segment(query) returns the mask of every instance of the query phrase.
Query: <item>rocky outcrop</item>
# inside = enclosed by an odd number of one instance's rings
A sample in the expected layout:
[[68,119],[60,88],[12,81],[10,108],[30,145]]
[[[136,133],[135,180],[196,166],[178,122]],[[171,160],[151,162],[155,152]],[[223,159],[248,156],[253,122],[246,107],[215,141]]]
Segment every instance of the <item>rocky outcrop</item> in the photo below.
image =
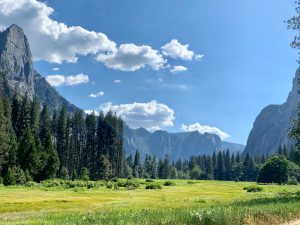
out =
[[155,155],[158,157],[163,157],[167,154],[170,159],[175,160],[180,158],[183,159],[188,159],[191,155],[212,154],[215,150],[217,151],[230,149],[231,152],[243,151],[245,146],[222,141],[219,136],[212,134],[204,133],[206,134],[200,134],[198,131],[188,132],[171,133],[164,131],[159,130],[152,133],[143,128],[136,129],[132,129],[126,126],[125,125],[124,134],[124,141],[125,149],[127,154],[134,154],[136,150],[139,150],[144,157],[146,154]]
[[28,41],[22,29],[16,25],[12,25],[7,29],[3,32],[0,33],[0,71],[5,73],[7,81],[11,88],[15,89],[19,93],[22,95],[27,95],[31,100],[34,95],[33,70],[32,58]]
[[254,155],[268,154],[277,152],[278,148],[282,145],[291,146],[294,142],[289,138],[288,133],[291,127],[291,121],[297,117],[298,105],[300,101],[300,96],[299,92],[300,88],[299,80],[300,76],[300,69],[298,69],[295,75],[293,82],[293,86],[291,91],[285,103],[281,105],[270,105],[263,109],[256,119],[253,126],[248,138],[247,145],[244,152],[246,153],[248,152]]
[[75,106],[71,104],[64,98],[39,74],[35,71],[33,69],[32,57],[28,41],[22,29],[16,25],[12,25],[3,32],[0,32],[0,72],[3,72],[2,76],[5,81],[1,86],[4,84],[8,84],[9,91],[5,92],[11,92],[15,91],[23,96],[28,96],[31,100],[35,96],[43,106],[45,103],[51,111],[61,108],[63,106],[67,107],[68,112],[72,113],[79,109]]

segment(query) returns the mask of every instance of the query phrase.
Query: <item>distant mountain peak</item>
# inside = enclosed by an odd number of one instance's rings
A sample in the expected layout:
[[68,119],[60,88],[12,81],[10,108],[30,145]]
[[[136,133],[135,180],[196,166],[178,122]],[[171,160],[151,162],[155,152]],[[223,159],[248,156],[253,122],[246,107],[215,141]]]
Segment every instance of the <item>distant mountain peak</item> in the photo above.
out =
[[300,68],[298,68],[295,74],[293,81],[293,85],[292,89],[289,94],[286,102],[280,105],[270,105],[264,108],[256,118],[252,129],[250,133],[247,141],[247,145],[245,149],[245,153],[249,152],[254,155],[258,155],[275,153],[278,150],[279,146],[285,145],[290,147],[294,143],[293,140],[288,137],[288,133],[291,127],[291,122],[297,115],[298,109],[298,105],[300,101],[300,95],[298,91],[300,90],[300,85],[299,81],[300,75]]
[[22,29],[18,25],[13,24],[3,32],[0,32],[0,71],[5,73],[9,86],[14,89],[22,95],[27,96],[32,99],[34,95],[33,73],[33,68],[32,57],[30,49],[29,43]]
[[183,159],[187,159],[194,155],[211,154],[215,151],[225,150],[230,149],[231,152],[241,152],[244,150],[244,146],[239,144],[234,144],[222,141],[218,135],[207,133],[202,134],[198,131],[181,132],[177,133],[171,133],[162,130],[158,130],[152,133],[143,128],[136,129],[132,129],[125,125],[124,134],[124,139],[125,149],[127,154],[134,154],[136,150],[139,150],[142,156],[145,156],[146,154],[155,155],[162,158],[166,155],[172,160],[175,160],[179,158]]

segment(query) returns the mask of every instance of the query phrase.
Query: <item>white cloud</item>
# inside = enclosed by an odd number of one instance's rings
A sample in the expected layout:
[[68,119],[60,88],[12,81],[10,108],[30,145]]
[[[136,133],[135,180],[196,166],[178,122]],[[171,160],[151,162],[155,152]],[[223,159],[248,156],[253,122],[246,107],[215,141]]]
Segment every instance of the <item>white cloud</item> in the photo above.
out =
[[66,77],[66,85],[69,86],[74,86],[84,83],[88,83],[89,81],[89,77],[86,75],[81,73],[73,76],[70,76]]
[[87,83],[89,82],[89,78],[87,75],[80,73],[80,74],[68,76],[60,75],[49,75],[45,77],[45,78],[50,85],[53,86],[60,86],[64,85],[69,86],[75,86],[80,84]]
[[174,39],[170,42],[161,47],[162,51],[162,53],[166,56],[176,59],[188,60],[192,60],[194,56],[194,52],[190,50],[188,50],[189,45],[188,44],[184,45],[180,44],[177,39]]
[[65,79],[64,75],[50,75],[45,78],[50,85],[53,86],[60,86],[64,84],[65,83]]
[[58,22],[49,17],[54,13],[54,9],[48,6],[46,3],[35,0],[0,0],[0,26],[8,27],[13,23],[17,24],[24,29],[31,45],[31,49],[35,60],[45,60],[54,63],[72,62],[73,63],[77,61],[79,55],[97,54],[99,52],[114,51],[116,44],[108,38],[105,34],[87,30],[79,26],[67,26],[66,24]]
[[202,134],[207,133],[213,134],[217,135],[223,140],[229,137],[230,137],[230,135],[224,132],[218,128],[214,127],[211,127],[206,125],[202,125],[198,123],[188,125],[182,124],[181,129],[184,131],[197,131]]
[[163,57],[158,51],[153,49],[149,46],[144,45],[140,46],[133,44],[122,44],[117,50],[109,54],[98,54],[96,58],[99,61],[105,64],[109,68],[115,69],[123,71],[134,71],[138,70],[147,66],[154,70],[158,70],[163,68],[164,64],[166,61]]
[[99,107],[99,111],[100,110],[106,113],[111,110],[123,118],[124,121],[131,127],[136,128],[143,127],[151,131],[161,129],[165,127],[169,127],[174,125],[175,116],[173,115],[175,114],[174,110],[170,108],[166,105],[162,103],[158,103],[157,101],[153,100],[146,103],[137,103],[135,102],[131,104],[126,104],[114,105],[110,102],[104,104]]
[[90,94],[90,95],[87,96],[89,97],[96,98],[104,95],[104,92],[102,91],[98,91],[100,92]]
[[[29,40],[34,60],[44,60],[52,63],[56,63],[60,64],[65,62],[74,63],[78,61],[79,56],[85,56],[90,55],[96,58],[100,62],[109,68],[124,71],[135,71],[145,67],[157,70],[164,68],[167,61],[161,53],[150,46],[144,45],[140,46],[133,44],[121,44],[117,45],[114,41],[110,40],[104,33],[92,31],[79,26],[69,26],[52,18],[55,13],[54,9],[48,6],[46,2],[35,0],[0,0],[0,28],[7,28],[14,23],[22,27]],[[187,60],[191,60],[194,56],[194,52],[188,49],[188,45],[182,45],[175,38],[171,42],[162,47],[162,51],[165,56]]]
[[170,71],[170,72],[175,74],[176,73],[187,71],[187,68],[183,66],[174,66]]
[[120,80],[114,80],[113,83],[116,84],[122,83],[122,81]]
[[56,71],[60,70],[60,68],[56,67],[51,70]]
[[199,61],[200,60],[205,56],[202,54],[196,54],[195,56],[195,60]]
[[97,111],[93,110],[84,110],[85,113],[90,115],[91,114],[93,113],[97,116],[99,116],[99,113]]

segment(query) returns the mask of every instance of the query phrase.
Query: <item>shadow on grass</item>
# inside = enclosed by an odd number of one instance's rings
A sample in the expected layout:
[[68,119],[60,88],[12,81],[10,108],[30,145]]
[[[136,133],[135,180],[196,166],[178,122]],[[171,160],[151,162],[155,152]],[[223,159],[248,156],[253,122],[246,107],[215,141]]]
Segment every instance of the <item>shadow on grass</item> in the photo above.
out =
[[298,192],[284,192],[286,191],[279,193],[276,196],[272,197],[260,197],[245,201],[235,201],[233,204],[236,206],[251,206],[266,205],[271,204],[286,203],[299,202],[300,204],[300,191]]

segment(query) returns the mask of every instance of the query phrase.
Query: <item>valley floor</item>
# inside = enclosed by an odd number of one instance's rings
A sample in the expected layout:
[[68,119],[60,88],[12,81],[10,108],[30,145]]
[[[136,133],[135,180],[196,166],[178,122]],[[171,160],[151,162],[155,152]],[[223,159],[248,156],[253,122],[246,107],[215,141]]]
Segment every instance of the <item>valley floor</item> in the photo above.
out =
[[[116,190],[103,187],[89,189],[85,188],[73,188],[67,189],[60,187],[32,187],[16,186],[8,187],[0,186],[0,224],[144,224],[227,224],[281,224],[300,217],[300,186],[261,185],[264,191],[255,193],[248,192],[242,188],[255,184],[248,182],[204,181],[197,181],[175,180],[176,186],[165,186],[160,190],[145,190],[145,180],[139,180],[141,186],[135,190],[126,190],[122,188]],[[155,181],[164,184],[162,180]]]

